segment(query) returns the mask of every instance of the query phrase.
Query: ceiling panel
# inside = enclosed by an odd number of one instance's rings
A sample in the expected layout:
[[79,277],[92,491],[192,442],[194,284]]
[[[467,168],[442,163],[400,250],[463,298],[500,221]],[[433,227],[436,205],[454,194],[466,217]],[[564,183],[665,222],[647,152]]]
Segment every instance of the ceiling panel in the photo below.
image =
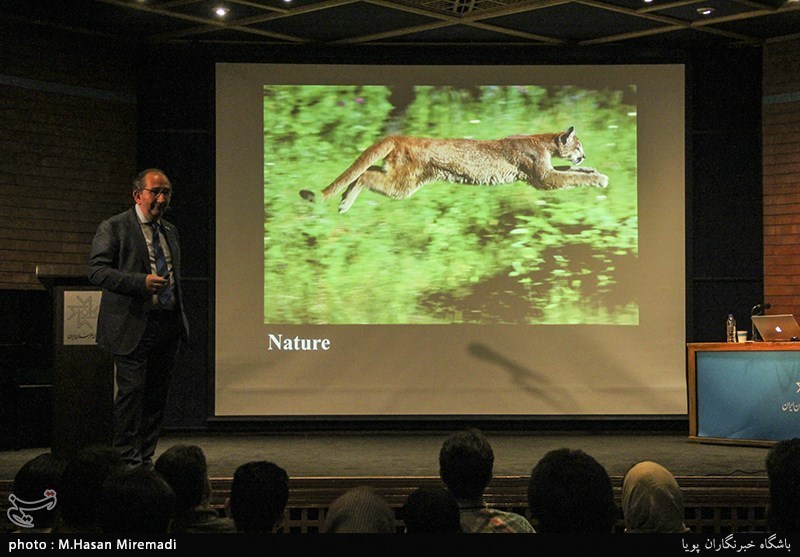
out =
[[[225,43],[243,41],[267,44],[343,44],[430,43],[471,45],[507,43],[511,44],[620,45],[659,45],[670,47],[755,44],[800,36],[800,0],[529,0],[68,0],[1,0],[0,5],[0,24],[23,22],[51,26],[122,41],[156,43]],[[221,5],[229,10],[225,17],[217,17],[212,10]],[[715,8],[707,17],[697,11],[702,7]]]

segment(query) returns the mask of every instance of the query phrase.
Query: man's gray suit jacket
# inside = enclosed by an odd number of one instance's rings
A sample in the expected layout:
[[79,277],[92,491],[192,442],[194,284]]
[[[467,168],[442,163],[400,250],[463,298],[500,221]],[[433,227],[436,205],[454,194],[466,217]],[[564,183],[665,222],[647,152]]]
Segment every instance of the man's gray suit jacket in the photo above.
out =
[[[153,307],[152,296],[146,289],[146,276],[151,273],[149,251],[134,207],[107,219],[99,225],[92,244],[88,276],[90,283],[103,288],[98,318],[97,333],[98,345],[114,354],[128,355],[136,348],[143,334],[147,321],[147,314]],[[180,273],[180,246],[176,226],[161,218],[162,229],[171,253],[174,288],[176,295],[176,310],[180,312],[183,325],[183,339],[188,340],[189,329],[184,309]]]

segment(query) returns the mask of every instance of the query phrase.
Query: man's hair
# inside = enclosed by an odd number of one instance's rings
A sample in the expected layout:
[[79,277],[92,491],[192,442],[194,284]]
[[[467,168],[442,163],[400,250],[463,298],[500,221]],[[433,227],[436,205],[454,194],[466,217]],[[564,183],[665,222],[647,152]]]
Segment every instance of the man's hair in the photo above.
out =
[[134,178],[132,182],[133,190],[134,192],[141,191],[146,187],[145,178],[147,174],[152,173],[158,173],[162,175],[169,180],[165,172],[158,168],[148,168],[139,172]]
[[393,534],[397,532],[394,512],[384,497],[379,494],[373,487],[364,485],[350,488],[334,500],[326,514],[322,532],[333,534],[339,533],[348,534]]
[[530,476],[527,495],[531,518],[539,523],[534,525],[538,533],[611,533],[619,515],[619,511],[614,499],[612,484],[607,471],[597,460],[583,451],[562,448],[548,451],[533,468]]
[[[38,501],[45,497],[45,491],[54,491],[58,502],[61,479],[66,462],[51,452],[45,452],[25,462],[15,475],[13,483],[12,492],[18,500],[30,503]],[[56,511],[55,506],[52,510],[46,508],[25,510],[32,518],[31,526],[35,528],[51,528],[55,519]]]
[[231,487],[229,503],[230,512],[238,530],[247,533],[271,533],[282,519],[285,508],[288,502],[289,480],[287,472],[275,463],[267,461],[253,461],[240,465],[235,471]]
[[439,453],[439,471],[441,479],[457,499],[472,498],[481,496],[493,477],[494,454],[491,445],[485,435],[477,429],[471,428],[454,433],[444,441]]
[[767,506],[767,524],[769,531],[781,535],[800,532],[800,508],[797,503],[800,499],[800,438],[793,438],[779,441],[769,449],[766,458],[766,468],[769,486],[769,498]]
[[188,511],[207,501],[210,496],[210,489],[208,477],[207,459],[202,449],[196,445],[179,444],[169,448],[154,462],[154,469],[172,488],[175,493],[176,501],[176,513],[182,513]]
[[463,531],[460,520],[460,509],[452,492],[444,487],[436,486],[422,486],[413,491],[407,498],[402,510],[402,516],[407,533],[455,533]]
[[110,446],[100,445],[91,445],[78,450],[73,457],[69,459],[62,474],[61,491],[58,495],[58,502],[57,507],[61,523],[68,528],[89,526],[96,527],[98,523],[97,503],[103,483],[108,476],[125,469],[125,463],[119,452]]
[[139,466],[109,476],[103,484],[98,506],[100,516],[99,520],[102,533],[168,533],[174,516],[175,506],[175,494],[166,481],[154,471],[143,466]]

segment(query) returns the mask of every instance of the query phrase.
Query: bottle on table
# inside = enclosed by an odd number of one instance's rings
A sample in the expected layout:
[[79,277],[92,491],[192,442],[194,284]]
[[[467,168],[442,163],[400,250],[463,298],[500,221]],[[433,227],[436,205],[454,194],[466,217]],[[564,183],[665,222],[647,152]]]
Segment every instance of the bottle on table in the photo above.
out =
[[737,342],[736,322],[733,314],[729,314],[727,321],[727,342]]

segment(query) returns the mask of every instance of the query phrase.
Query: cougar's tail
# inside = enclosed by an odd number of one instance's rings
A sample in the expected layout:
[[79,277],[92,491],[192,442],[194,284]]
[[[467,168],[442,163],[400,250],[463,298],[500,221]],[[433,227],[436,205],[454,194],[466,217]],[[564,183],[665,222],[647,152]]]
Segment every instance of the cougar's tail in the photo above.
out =
[[[387,156],[395,147],[394,138],[390,136],[380,140],[361,153],[354,163],[328,186],[321,191],[323,199],[328,199],[340,192],[357,179],[376,162]],[[301,190],[299,193],[302,198],[310,202],[316,201],[316,196],[314,192],[309,190]]]
[[328,199],[340,192],[356,180],[376,162],[387,156],[395,147],[394,137],[389,136],[377,142],[368,148],[355,160],[353,164],[328,186],[322,190],[323,199]]

